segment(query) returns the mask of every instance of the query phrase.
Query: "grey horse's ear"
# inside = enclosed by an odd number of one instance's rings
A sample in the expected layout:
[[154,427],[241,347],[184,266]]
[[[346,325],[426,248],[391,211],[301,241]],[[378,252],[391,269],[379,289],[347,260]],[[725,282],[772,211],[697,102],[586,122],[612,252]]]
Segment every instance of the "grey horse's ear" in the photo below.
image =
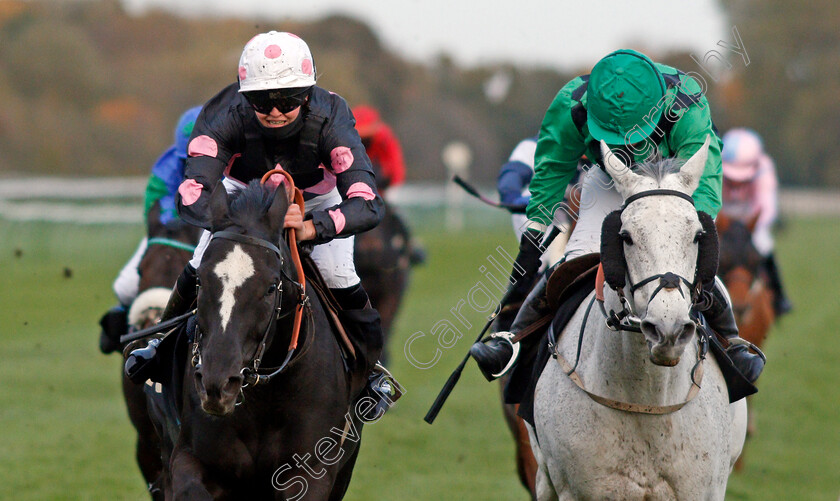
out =
[[699,185],[699,182],[705,169],[711,139],[711,135],[707,135],[703,144],[700,148],[680,169],[679,178],[684,187],[689,195],[693,194]]
[[283,189],[285,185],[281,183],[274,191],[274,195],[272,203],[265,216],[265,222],[269,228],[270,234],[279,238],[283,228],[286,213],[289,207],[289,202],[286,189]]
[[642,176],[635,173],[623,162],[619,156],[612,152],[607,144],[602,139],[600,142],[602,157],[605,169],[612,179],[619,193],[625,198],[632,194],[634,189]]
[[224,186],[221,182],[217,182],[211,193],[209,203],[209,208],[211,228],[213,232],[218,231],[230,225],[228,214],[228,199],[226,190]]

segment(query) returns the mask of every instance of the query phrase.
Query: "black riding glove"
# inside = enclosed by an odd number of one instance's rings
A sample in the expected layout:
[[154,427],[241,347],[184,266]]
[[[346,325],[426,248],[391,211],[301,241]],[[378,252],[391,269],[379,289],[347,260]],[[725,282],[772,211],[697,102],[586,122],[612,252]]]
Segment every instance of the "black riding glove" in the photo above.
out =
[[522,236],[520,242],[519,252],[515,260],[510,279],[513,291],[510,299],[515,301],[524,299],[531,287],[541,264],[540,259],[544,250],[540,245],[544,236],[544,232],[534,229],[527,229]]

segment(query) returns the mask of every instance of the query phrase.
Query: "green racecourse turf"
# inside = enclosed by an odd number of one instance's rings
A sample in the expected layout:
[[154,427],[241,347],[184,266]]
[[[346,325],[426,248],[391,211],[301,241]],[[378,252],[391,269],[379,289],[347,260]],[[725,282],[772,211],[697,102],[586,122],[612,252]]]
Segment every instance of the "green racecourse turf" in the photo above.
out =
[[[124,412],[118,385],[119,356],[103,356],[96,349],[98,316],[113,303],[110,282],[134,249],[143,229],[138,225],[79,226],[45,223],[0,222],[0,499],[145,499],[144,487],[133,459],[133,431]],[[457,323],[450,311],[484,275],[478,269],[500,243],[511,253],[515,247],[507,218],[491,209],[468,212],[468,228],[459,234],[448,234],[441,228],[442,214],[434,211],[407,211],[414,229],[428,250],[428,263],[415,270],[391,346],[391,368],[408,393],[381,422],[365,427],[363,445],[347,500],[489,500],[528,499],[516,477],[512,443],[501,416],[497,385],[484,382],[471,362],[433,427],[421,420],[436,394],[475,336],[484,315],[466,306],[461,311],[474,326],[430,368],[421,370],[408,363],[403,348],[408,337],[420,331],[411,353],[421,362],[431,359],[438,344],[430,329],[444,318]],[[753,405],[757,413],[757,434],[747,443],[745,469],[731,477],[728,499],[749,500],[836,500],[840,491],[840,430],[836,413],[840,400],[837,361],[840,357],[837,250],[840,246],[840,219],[790,219],[778,242],[778,256],[797,310],[774,329],[765,348],[770,360]]]

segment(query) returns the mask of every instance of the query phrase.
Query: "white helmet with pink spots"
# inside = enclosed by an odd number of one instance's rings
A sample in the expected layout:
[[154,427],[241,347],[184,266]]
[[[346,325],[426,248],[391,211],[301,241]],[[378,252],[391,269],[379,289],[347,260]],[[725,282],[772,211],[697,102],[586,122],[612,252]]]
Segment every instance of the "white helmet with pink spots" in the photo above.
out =
[[272,31],[255,36],[246,44],[240,58],[238,73],[241,92],[312,87],[316,82],[316,71],[309,47],[303,39],[291,33]]

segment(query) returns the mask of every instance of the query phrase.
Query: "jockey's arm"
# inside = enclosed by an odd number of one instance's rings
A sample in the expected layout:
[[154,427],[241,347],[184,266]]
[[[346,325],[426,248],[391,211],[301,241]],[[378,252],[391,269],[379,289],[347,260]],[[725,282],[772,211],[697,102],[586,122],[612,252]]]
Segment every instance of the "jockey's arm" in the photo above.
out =
[[336,186],[342,199],[341,204],[322,210],[314,211],[310,214],[315,230],[314,244],[323,243],[336,238],[345,238],[368,230],[378,225],[384,214],[384,202],[377,191],[371,164],[352,121],[350,111],[343,99],[335,96],[339,101],[333,106],[332,115],[326,125],[319,142],[322,164],[329,166],[336,176]]
[[759,161],[758,175],[755,181],[756,185],[755,194],[755,204],[760,212],[756,228],[770,228],[777,218],[778,210],[778,181],[773,160],[765,153]]
[[530,138],[520,142],[515,148],[507,161],[501,168],[497,181],[497,189],[502,203],[510,205],[527,205],[530,196],[523,193],[530,183],[534,173],[534,159],[536,144],[535,139]]
[[390,127],[384,126],[382,130],[375,139],[380,142],[383,157],[380,161],[382,170],[388,179],[388,186],[397,186],[403,183],[405,179],[405,164],[402,149],[398,140]]
[[574,123],[570,112],[572,103],[571,94],[576,86],[577,78],[561,89],[547,111],[541,127],[535,155],[535,172],[529,187],[531,195],[526,212],[529,221],[545,226],[551,225],[553,213],[563,200],[567,186],[576,173],[578,162],[585,151],[584,140]]
[[176,155],[176,150],[174,146],[166,150],[154,164],[146,188],[144,198],[144,219],[148,217],[149,212],[156,202],[161,201],[161,210],[168,213],[163,219],[176,217],[174,202],[174,198],[184,175],[184,161]]
[[207,103],[197,117],[188,148],[188,155],[184,172],[184,180],[179,187],[176,199],[179,214],[185,222],[210,230],[208,203],[213,189],[222,178],[225,168],[232,159],[233,151],[240,151],[235,145],[237,140],[241,135],[242,126],[236,118],[236,114],[232,113],[223,121],[212,115],[219,109],[226,109],[225,104],[226,94],[232,91],[225,89]]
[[716,217],[722,205],[722,169],[721,156],[722,142],[719,136],[714,131],[708,102],[704,97],[697,103],[689,107],[674,125],[671,134],[672,147],[679,158],[687,160],[703,146],[707,135],[711,135],[706,164],[697,189],[693,193],[696,209]]

